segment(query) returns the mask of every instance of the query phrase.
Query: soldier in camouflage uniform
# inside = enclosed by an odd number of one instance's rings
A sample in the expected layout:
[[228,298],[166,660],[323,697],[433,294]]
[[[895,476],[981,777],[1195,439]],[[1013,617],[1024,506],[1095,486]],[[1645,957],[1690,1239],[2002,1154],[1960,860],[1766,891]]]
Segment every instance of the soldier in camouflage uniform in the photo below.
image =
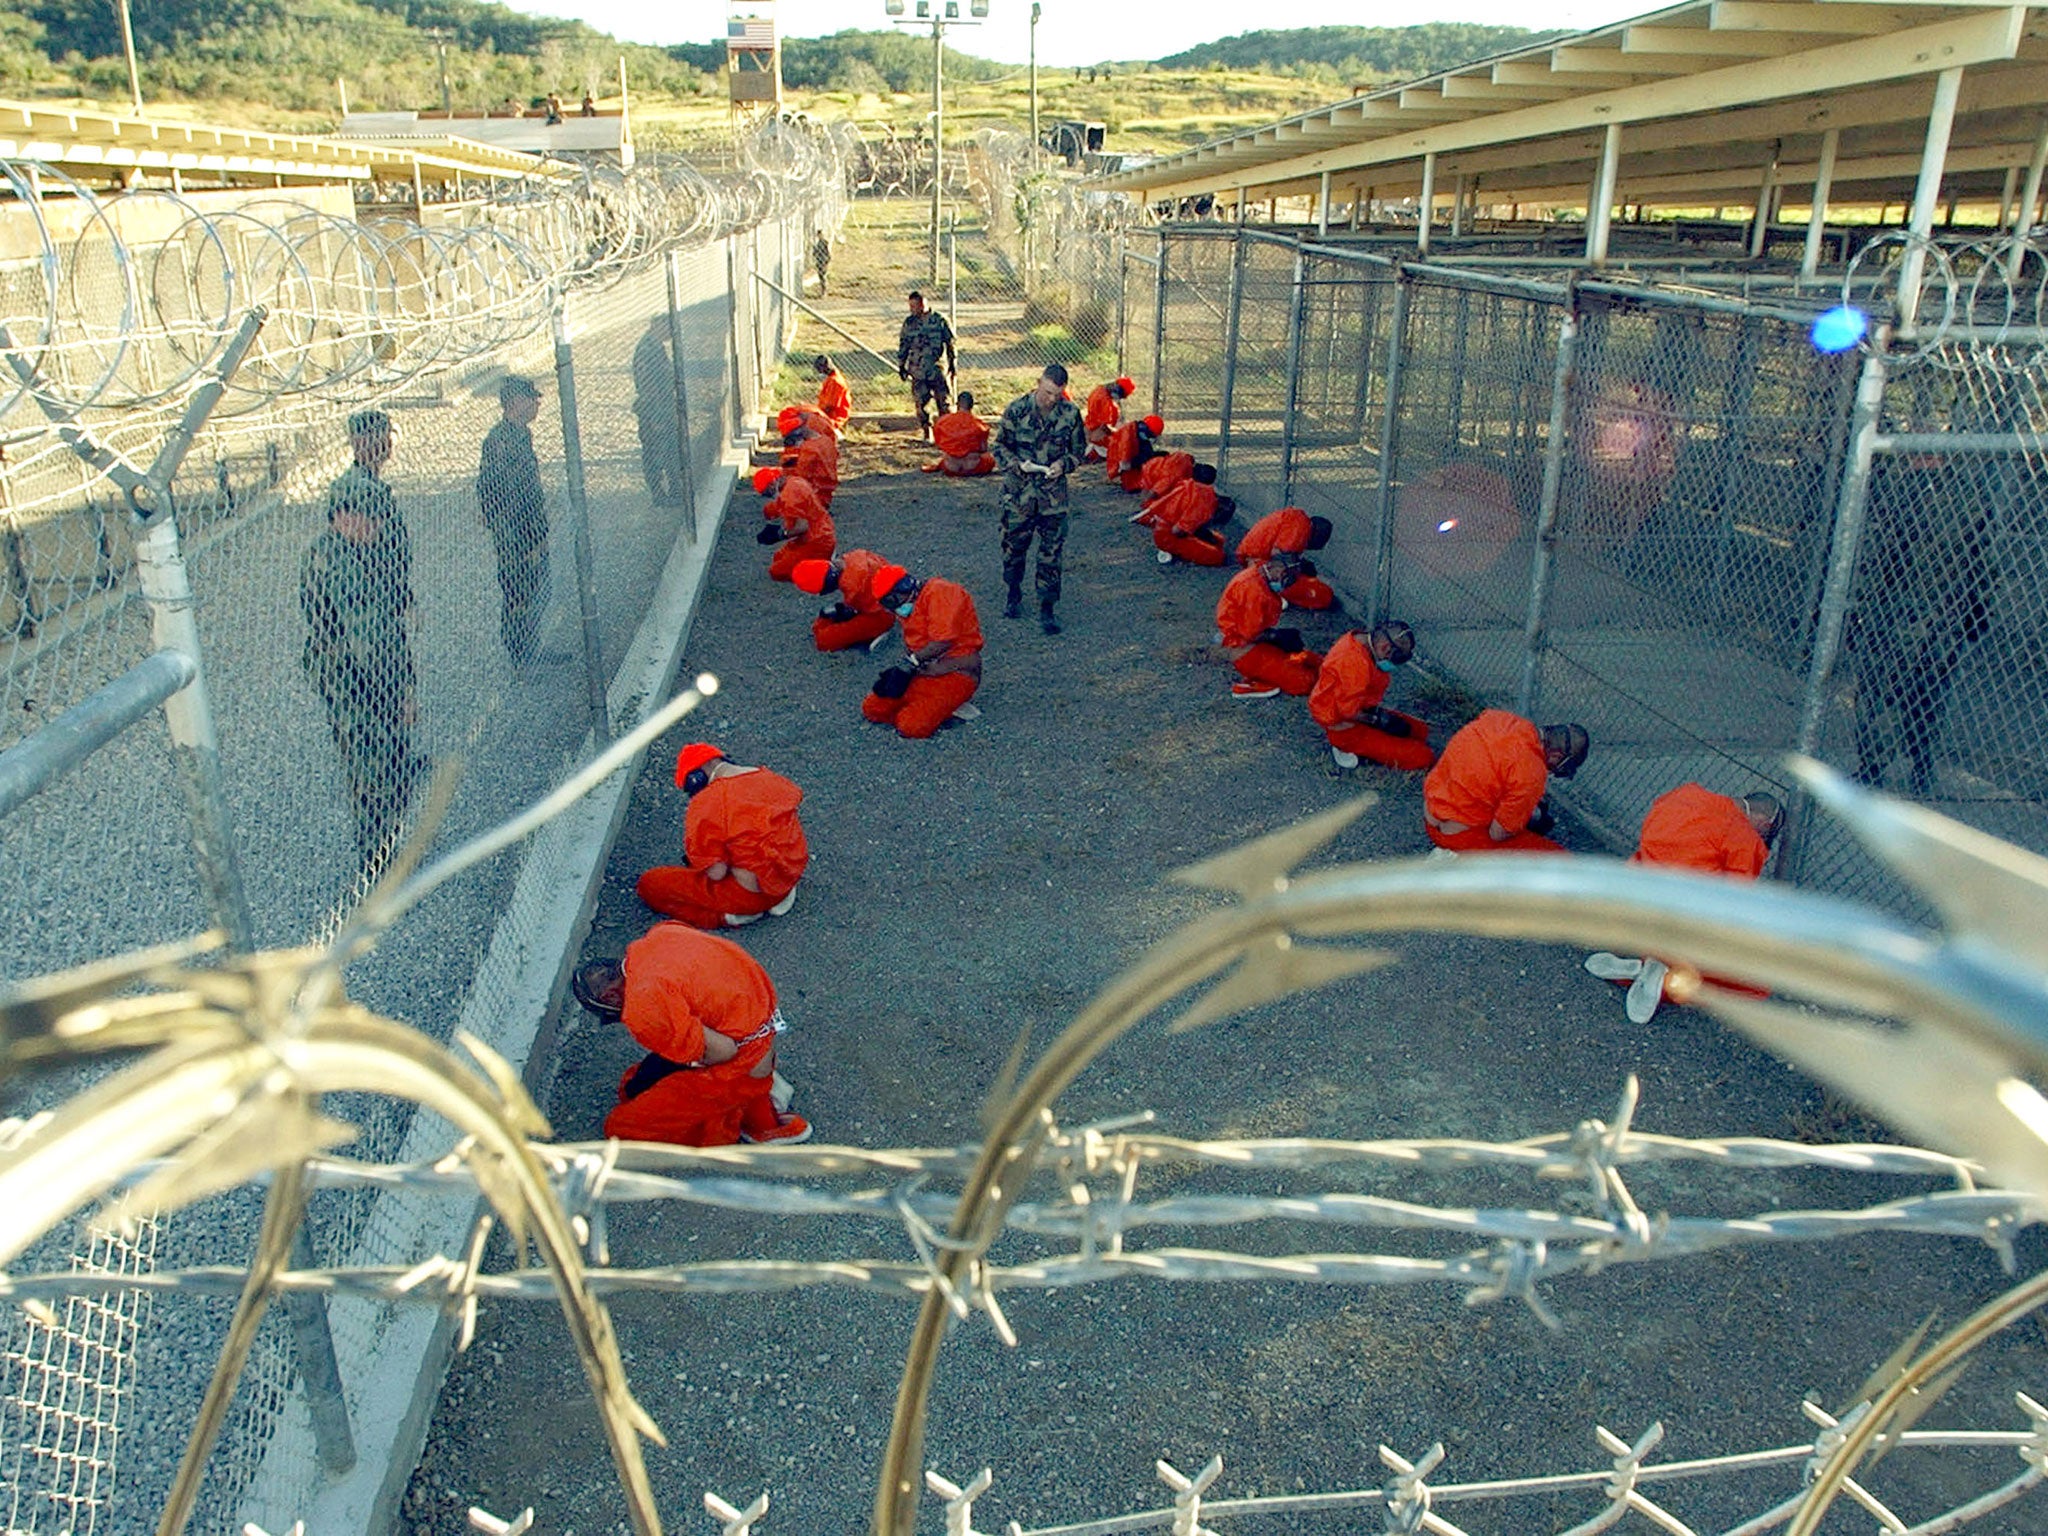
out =
[[406,623],[411,601],[409,535],[394,498],[378,473],[390,455],[395,435],[388,415],[374,410],[355,413],[349,422],[356,463],[329,488],[329,526],[307,552],[302,567],[300,602],[308,629],[301,664],[325,703],[355,812],[358,848],[366,867],[386,858],[406,805],[425,764],[411,748],[416,711],[415,674]]
[[482,517],[494,545],[502,600],[501,635],[513,665],[524,665],[532,656],[549,589],[549,524],[530,428],[539,406],[539,389],[527,378],[512,375],[500,383],[499,395],[503,418],[491,428],[482,445],[477,490]]
[[994,457],[1003,474],[1001,533],[1007,598],[1005,616],[1019,616],[1023,572],[1034,535],[1038,539],[1036,582],[1042,628],[1048,636],[1061,632],[1054,610],[1061,594],[1063,551],[1068,522],[1068,474],[1083,462],[1088,445],[1080,411],[1064,394],[1068,375],[1062,364],[1048,364],[1033,391],[1016,399],[1005,411],[992,441]]
[[909,310],[899,333],[899,375],[911,384],[913,400],[922,436],[930,436],[930,405],[936,403],[936,415],[944,415],[950,410],[950,381],[956,371],[954,334],[943,316],[926,308],[922,294],[914,289],[908,294]]

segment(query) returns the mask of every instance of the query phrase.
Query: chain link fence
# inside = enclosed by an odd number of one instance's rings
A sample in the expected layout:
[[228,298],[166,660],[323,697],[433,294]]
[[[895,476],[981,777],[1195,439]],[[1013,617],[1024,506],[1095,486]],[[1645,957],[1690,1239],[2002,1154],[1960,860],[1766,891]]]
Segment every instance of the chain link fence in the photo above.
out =
[[[812,235],[840,217],[831,146],[775,124],[716,186],[683,164],[432,209],[398,233],[381,207],[234,196],[14,202],[0,363],[0,785],[0,919],[11,936],[0,980],[15,980],[227,925],[236,940],[269,949],[326,941],[350,915],[420,818],[434,764],[460,764],[437,839],[473,836],[542,795],[599,743],[665,697],[734,460],[795,328],[789,304]],[[11,1311],[0,1325],[0,1432],[8,1531],[129,1531],[153,1524],[229,1315],[223,1302],[153,1309],[134,1294]],[[547,1018],[612,831],[608,813],[556,825],[450,884],[349,971],[351,994],[444,1040],[463,1027],[521,1062]],[[374,1481],[410,1406],[389,1391],[432,1389],[439,1373],[377,1367],[410,1339],[387,1305],[299,1300],[267,1318],[211,1463],[198,1514],[201,1529],[290,1522],[353,1460]],[[260,1198],[246,1190],[124,1235],[48,1245],[29,1261],[117,1274],[243,1259],[258,1228]],[[304,1260],[406,1263],[449,1213],[407,1193],[349,1190],[313,1201]],[[166,608],[190,615],[203,675],[88,754],[70,754],[51,722],[96,718],[167,642]],[[446,1130],[386,1098],[334,1104],[364,1158],[391,1159]],[[141,473],[184,420],[198,431],[172,478]],[[238,370],[227,340],[256,303],[270,310]],[[25,1116],[87,1085],[75,1075],[7,1105]],[[242,934],[219,900],[223,867],[245,896]],[[195,821],[181,786],[209,787],[218,822]],[[57,771],[14,772],[56,741]]]
[[[1296,504],[1337,524],[1321,563],[1362,618],[1391,614],[1415,624],[1427,663],[1480,702],[1587,725],[1596,748],[1569,791],[1573,806],[1611,846],[1626,852],[1652,799],[1687,780],[1734,795],[1763,787],[1793,797],[1784,754],[1797,749],[2028,847],[2048,851],[2048,728],[2033,705],[2044,685],[2042,554],[2027,514],[2043,504],[2047,372],[2024,283],[1986,284],[2005,252],[1929,256],[1947,285],[1939,336],[1885,354],[1817,351],[1808,329],[1832,296],[1748,273],[1755,299],[1716,292],[1715,251],[1691,230],[1668,271],[1656,270],[1679,237],[1640,233],[1647,275],[1562,274],[1541,242],[1490,237],[1467,251],[1418,262],[1385,239],[1196,223],[1128,233],[1118,270],[1097,291],[1126,317],[1119,354],[1125,368],[1148,369],[1173,442],[1215,454],[1223,484],[1249,516]],[[1777,866],[1799,880],[1915,913],[1924,910],[1838,831],[1795,823]],[[1877,370],[1883,411],[1857,415],[1858,380]]]

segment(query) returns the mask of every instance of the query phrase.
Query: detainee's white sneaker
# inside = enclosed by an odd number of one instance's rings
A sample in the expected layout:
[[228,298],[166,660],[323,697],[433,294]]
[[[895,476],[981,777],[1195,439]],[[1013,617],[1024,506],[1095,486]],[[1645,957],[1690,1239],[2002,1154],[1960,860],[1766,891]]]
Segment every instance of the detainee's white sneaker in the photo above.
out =
[[1648,959],[1643,962],[1641,972],[1630,985],[1626,998],[1625,1009],[1629,1021],[1639,1025],[1648,1023],[1654,1018],[1663,999],[1663,989],[1668,970],[1664,962],[1654,959]]
[[1169,565],[1173,563],[1174,557],[1170,552],[1164,549],[1159,549],[1154,552],[1157,563],[1164,565]]
[[728,913],[723,915],[723,925],[730,928],[743,927],[760,921],[763,913],[736,914]]
[[785,896],[768,909],[769,915],[780,917],[788,915],[796,903],[797,887],[793,886]]
[[1430,852],[1426,857],[1428,861],[1436,862],[1451,861],[1458,858],[1458,854],[1453,850],[1433,846]]
[[1589,954],[1584,961],[1584,968],[1592,975],[1603,980],[1614,982],[1635,980],[1642,972],[1644,963],[1640,958],[1626,957],[1603,951]]
[[1360,761],[1359,755],[1332,746],[1332,756],[1336,766],[1341,769],[1348,770],[1358,768]]
[[971,702],[964,702],[953,711],[950,718],[965,722],[981,718],[983,712]]

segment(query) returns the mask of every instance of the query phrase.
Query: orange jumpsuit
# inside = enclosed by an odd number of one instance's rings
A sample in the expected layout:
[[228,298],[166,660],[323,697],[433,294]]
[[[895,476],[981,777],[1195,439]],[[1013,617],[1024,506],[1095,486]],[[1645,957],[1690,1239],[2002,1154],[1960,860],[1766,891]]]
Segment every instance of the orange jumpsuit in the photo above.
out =
[[866,647],[894,626],[895,616],[878,604],[871,591],[874,576],[885,562],[879,555],[864,549],[854,549],[840,556],[841,571],[838,589],[839,604],[853,611],[853,618],[831,619],[822,614],[813,621],[814,641],[818,650],[827,652]]
[[[1769,847],[1751,825],[1740,801],[1688,782],[1660,796],[1645,815],[1632,861],[1752,880],[1759,878],[1769,858]],[[1723,978],[1707,978],[1715,985],[1751,997],[1764,997],[1770,994]]]
[[1221,540],[1203,531],[1215,516],[1218,498],[1214,487],[1188,479],[1177,482],[1149,507],[1141,519],[1152,526],[1155,547],[1184,562],[1207,567],[1220,567],[1225,561],[1225,546]]
[[[1425,822],[1428,835],[1437,846],[1460,852],[1496,851],[1565,852],[1560,844],[1527,830],[1527,823],[1547,788],[1548,769],[1540,733],[1533,723],[1506,711],[1491,708],[1450,737],[1436,765],[1423,782],[1425,816],[1463,828],[1453,832]],[[1512,835],[1498,843],[1489,836],[1488,826],[1496,821]]]
[[851,397],[842,375],[835,369],[821,380],[816,408],[837,427],[843,427],[850,418],[852,407]]
[[1131,467],[1137,452],[1139,422],[1127,422],[1115,427],[1108,436],[1105,449],[1105,473],[1107,481],[1123,483],[1126,490],[1137,490],[1136,478],[1139,471]]
[[976,692],[980,678],[980,656],[984,641],[973,600],[964,588],[946,579],[926,579],[914,603],[912,612],[903,622],[903,641],[913,654],[941,641],[948,643],[942,658],[974,657],[974,664],[969,669],[933,676],[915,675],[903,696],[891,700],[871,692],[863,702],[863,715],[872,722],[890,724],[905,738],[920,739],[933,735],[950,716]]
[[1083,418],[1084,431],[1089,445],[1099,448],[1106,445],[1113,429],[1117,427],[1120,417],[1120,402],[1106,383],[1095,387],[1086,395]]
[[[637,885],[639,898],[653,909],[697,928],[718,929],[726,914],[741,915],[765,912],[792,891],[808,865],[808,845],[797,813],[804,794],[792,781],[768,769],[754,768],[740,774],[722,774],[689,800],[685,818],[685,866],[658,866],[643,873]],[[713,881],[703,872],[720,863],[752,873],[761,888],[751,893],[730,875]]]
[[[623,1026],[650,1055],[621,1077],[620,1099],[603,1124],[607,1137],[695,1146],[733,1145],[743,1132],[757,1136],[774,1131],[780,1121],[771,1101],[775,1056],[775,1028],[780,1022],[776,991],[765,971],[739,945],[677,923],[660,923],[626,949]],[[740,1046],[733,1059],[714,1065],[676,1070],[681,1064],[702,1059],[707,1031],[722,1034]]]
[[1686,783],[1657,798],[1644,818],[1633,861],[1751,879],[1758,879],[1769,858],[1769,848],[1750,823],[1740,801],[1708,790],[1695,783]]
[[[1279,552],[1299,556],[1306,552],[1312,530],[1309,516],[1302,509],[1289,507],[1271,513],[1255,522],[1239,542],[1234,556],[1241,565],[1261,564]],[[1295,607],[1313,611],[1326,610],[1335,604],[1334,590],[1317,576],[1303,575],[1281,594]]]
[[1361,636],[1354,632],[1340,637],[1325,655],[1307,706],[1312,718],[1323,728],[1332,747],[1400,770],[1417,771],[1430,767],[1436,756],[1427,743],[1427,724],[1403,713],[1397,717],[1408,723],[1410,735],[1397,737],[1357,721],[1362,712],[1382,704],[1390,679]]
[[786,448],[780,456],[783,468],[790,474],[808,481],[825,507],[830,510],[839,482],[839,454],[836,440],[828,434],[813,434],[792,448]]
[[1185,451],[1174,451],[1169,453],[1156,455],[1146,461],[1139,471],[1141,505],[1155,501],[1175,484],[1191,478],[1195,463],[1193,456]]
[[1249,647],[1233,663],[1243,678],[1251,683],[1277,687],[1290,696],[1307,696],[1314,687],[1322,657],[1308,650],[1289,653],[1272,644],[1257,641],[1258,634],[1276,625],[1286,606],[1281,597],[1270,590],[1257,567],[1240,571],[1225,587],[1215,615],[1224,647],[1233,648]]
[[993,455],[987,452],[990,433],[987,425],[970,411],[954,410],[935,419],[932,429],[932,440],[941,456],[938,462],[924,466],[926,473],[941,473],[962,478],[992,474],[996,466]]
[[[780,520],[786,532],[798,535],[779,544],[767,571],[772,580],[790,581],[796,565],[807,559],[830,559],[836,546],[835,528],[826,506],[808,480],[787,473],[778,484],[777,495],[764,506],[764,516]],[[799,533],[799,524],[806,525]]]
[[[816,433],[836,439],[839,424],[814,405],[799,404],[787,408],[778,415],[777,427],[782,426],[782,416],[794,411],[798,423]],[[784,433],[793,429],[788,427],[781,427]]]

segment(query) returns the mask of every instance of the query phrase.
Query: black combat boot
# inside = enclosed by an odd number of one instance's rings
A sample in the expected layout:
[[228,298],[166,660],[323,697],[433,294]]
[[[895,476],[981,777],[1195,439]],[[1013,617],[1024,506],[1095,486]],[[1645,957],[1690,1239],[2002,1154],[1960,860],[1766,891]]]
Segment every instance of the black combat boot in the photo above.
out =
[[1049,602],[1041,603],[1040,621],[1043,633],[1049,636],[1060,634],[1062,627],[1056,617],[1054,605]]
[[1013,584],[1008,586],[1004,611],[1004,617],[1014,620],[1020,616],[1021,606],[1021,586]]

